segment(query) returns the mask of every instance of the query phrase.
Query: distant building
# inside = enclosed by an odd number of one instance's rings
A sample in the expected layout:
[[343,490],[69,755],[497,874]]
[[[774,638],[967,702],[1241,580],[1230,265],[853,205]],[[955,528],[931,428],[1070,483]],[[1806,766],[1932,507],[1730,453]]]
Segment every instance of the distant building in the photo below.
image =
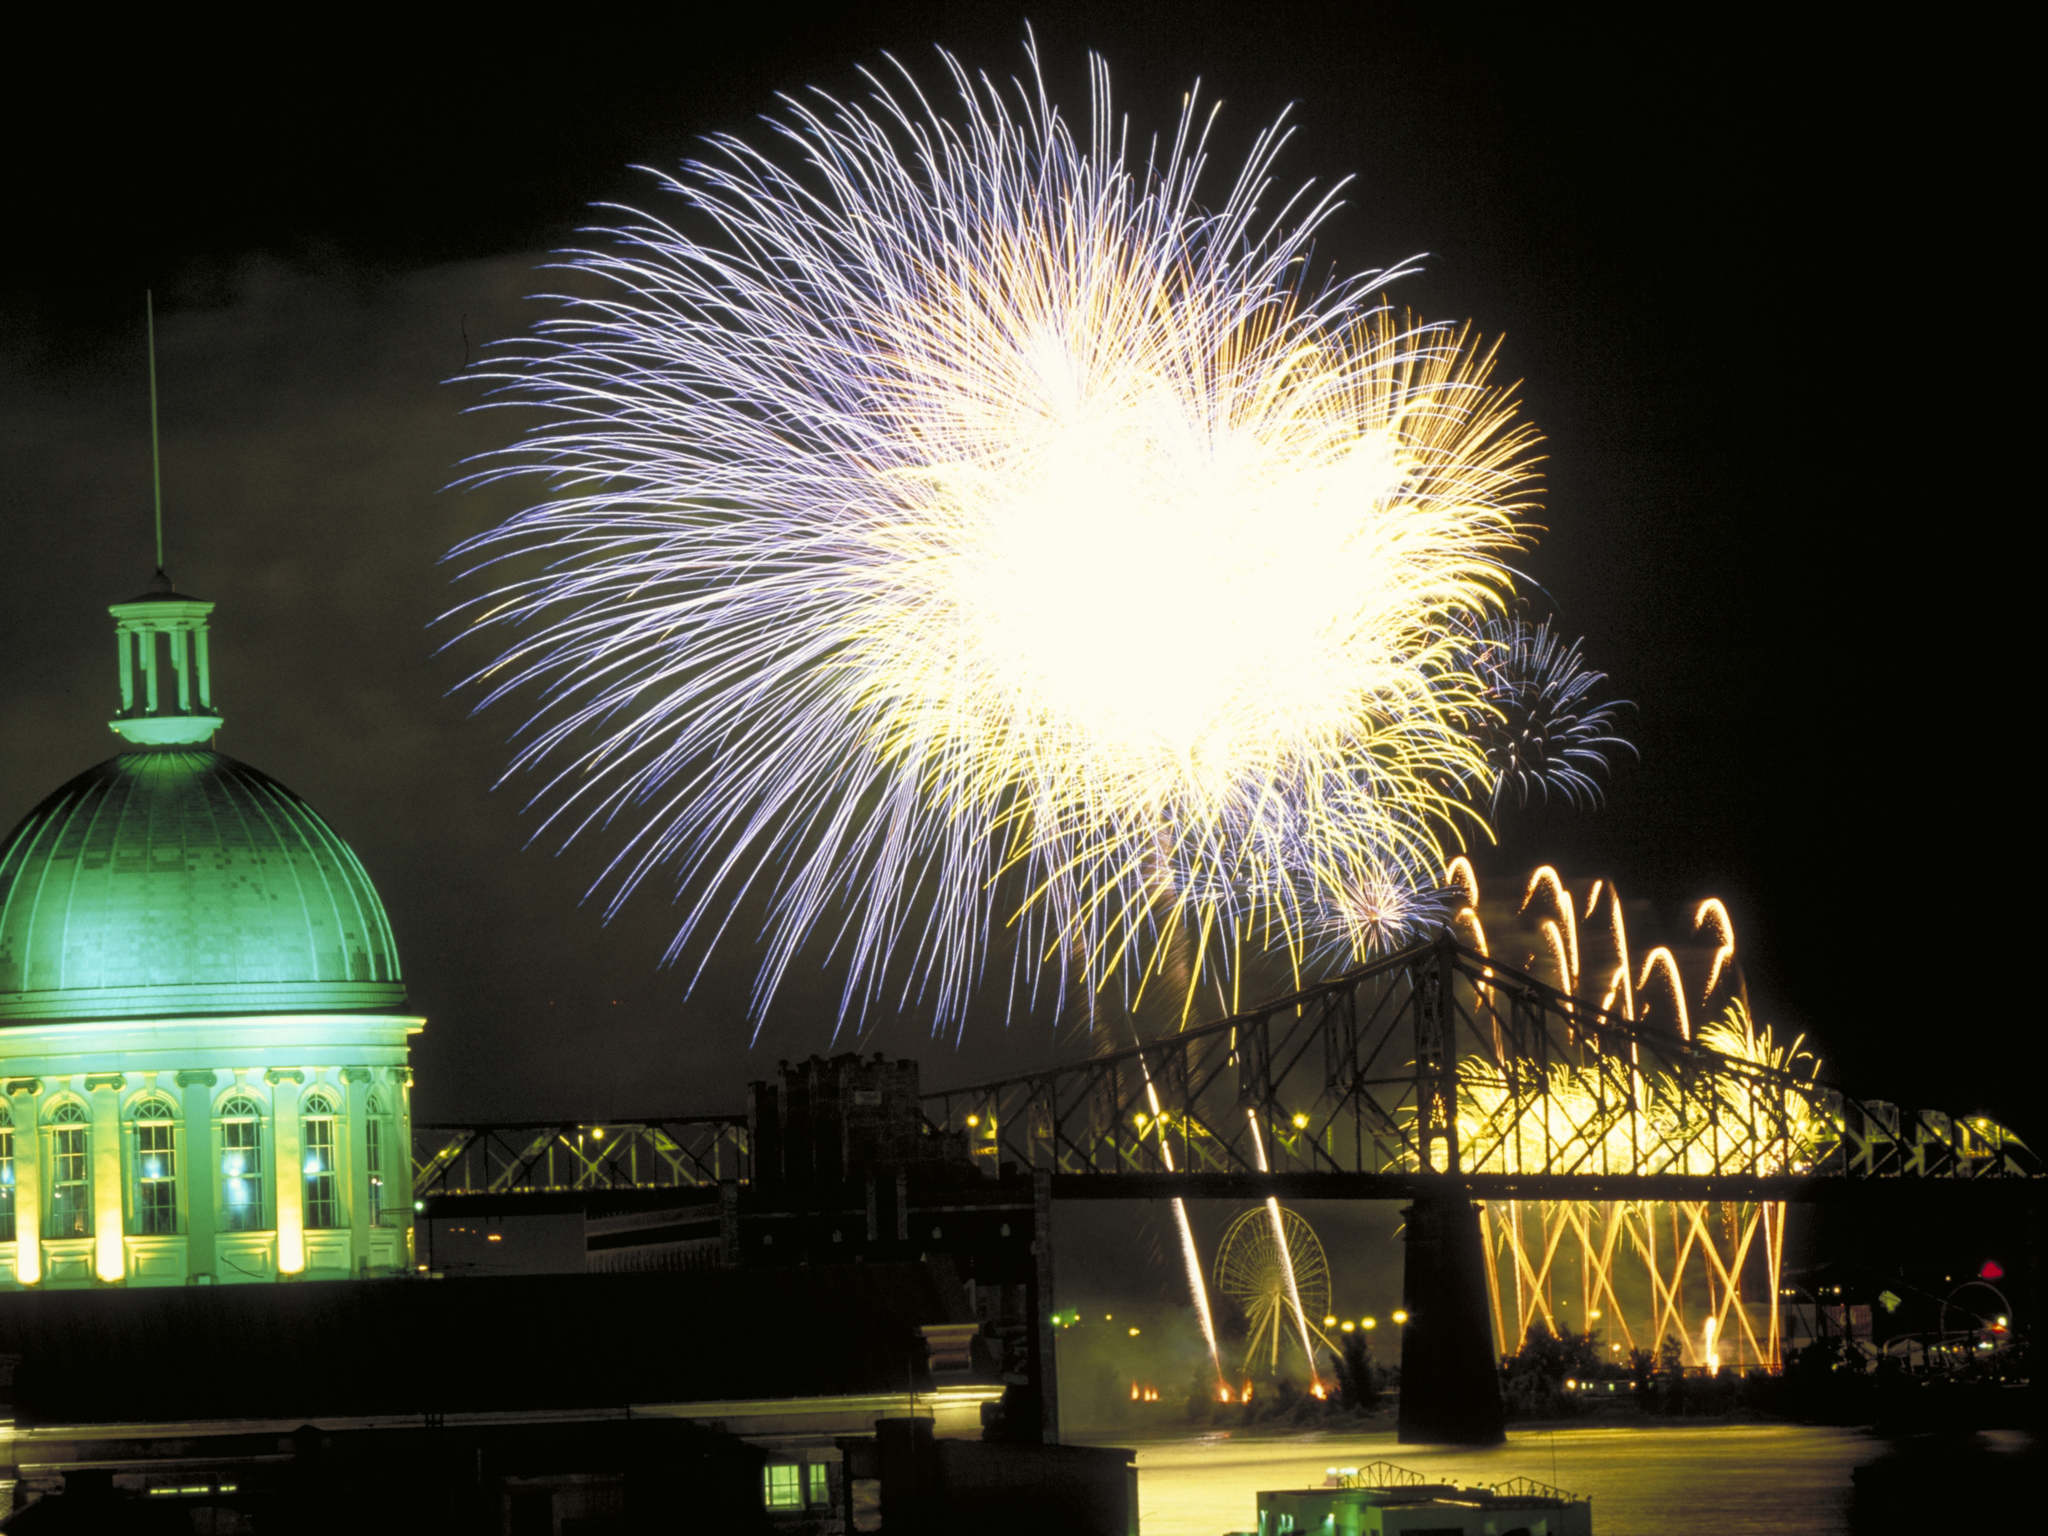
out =
[[399,1274],[411,1268],[409,1041],[425,1021],[408,1013],[395,942],[380,899],[354,852],[305,801],[262,773],[210,748],[221,720],[210,681],[209,603],[175,592],[161,571],[149,592],[110,608],[117,630],[119,704],[110,726],[128,747],[63,785],[28,814],[0,847],[0,1288],[211,1283]]

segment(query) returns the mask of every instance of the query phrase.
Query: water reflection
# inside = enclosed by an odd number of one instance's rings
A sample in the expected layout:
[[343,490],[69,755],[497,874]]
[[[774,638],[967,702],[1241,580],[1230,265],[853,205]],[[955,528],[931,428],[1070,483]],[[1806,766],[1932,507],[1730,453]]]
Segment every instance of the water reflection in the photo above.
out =
[[1527,1475],[1592,1498],[1597,1536],[1763,1536],[1767,1533],[1857,1536],[1912,1530],[1916,1535],[1955,1527],[1957,1517],[2009,1507],[2006,1491],[2039,1484],[2042,1458],[2038,1437],[2015,1430],[1888,1439],[1857,1429],[1779,1424],[1517,1430],[1503,1447],[1484,1450],[1400,1446],[1391,1433],[1346,1435],[1327,1431],[1273,1439],[1207,1433],[1139,1442],[1141,1529],[1149,1536],[1212,1536],[1253,1527],[1258,1490],[1315,1485],[1326,1467],[1389,1460],[1436,1477],[1476,1483]]

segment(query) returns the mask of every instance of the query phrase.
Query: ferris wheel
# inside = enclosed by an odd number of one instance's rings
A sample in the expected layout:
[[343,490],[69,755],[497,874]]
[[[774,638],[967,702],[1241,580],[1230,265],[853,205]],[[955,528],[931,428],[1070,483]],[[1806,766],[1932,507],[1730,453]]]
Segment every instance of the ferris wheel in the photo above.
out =
[[1329,1267],[1323,1246],[1308,1221],[1298,1213],[1270,1203],[1246,1209],[1228,1227],[1217,1255],[1214,1274],[1217,1288],[1237,1306],[1249,1326],[1244,1366],[1248,1371],[1263,1353],[1268,1373],[1277,1373],[1283,1341],[1304,1352],[1313,1375],[1315,1341],[1336,1348],[1316,1324],[1329,1309],[1331,1293]]

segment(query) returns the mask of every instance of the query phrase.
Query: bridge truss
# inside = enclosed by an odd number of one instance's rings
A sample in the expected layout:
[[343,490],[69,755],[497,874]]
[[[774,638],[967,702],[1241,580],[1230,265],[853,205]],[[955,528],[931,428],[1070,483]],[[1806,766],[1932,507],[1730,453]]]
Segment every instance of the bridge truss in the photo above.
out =
[[739,1116],[700,1116],[578,1122],[418,1125],[413,1128],[413,1182],[415,1199],[579,1192],[702,1188],[730,1180],[744,1181],[750,1172],[746,1121]]
[[1489,958],[1446,935],[1229,1018],[1076,1065],[926,1095],[927,1116],[943,1129],[968,1129],[987,1160],[1051,1174],[1061,1195],[1312,1193],[1410,1196],[1455,1186],[1469,1195],[1507,1199],[1775,1199],[1812,1197],[1821,1184],[1885,1179],[1998,1180],[2037,1176],[2038,1160],[1995,1123],[1853,1097],[1809,1075],[1765,1034],[1723,1050],[1633,1021]]

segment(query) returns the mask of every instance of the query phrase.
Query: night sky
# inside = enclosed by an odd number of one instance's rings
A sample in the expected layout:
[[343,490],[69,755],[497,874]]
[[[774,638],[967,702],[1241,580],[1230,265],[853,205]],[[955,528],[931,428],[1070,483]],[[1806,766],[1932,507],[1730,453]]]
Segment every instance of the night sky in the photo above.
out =
[[[1357,176],[1320,252],[1347,270],[1428,255],[1395,299],[1496,336],[1547,444],[1546,535],[1525,564],[1636,712],[1640,764],[1623,764],[1600,813],[1521,817],[1481,862],[1501,887],[1537,861],[1614,879],[1679,938],[1697,897],[1719,893],[1734,911],[1757,1011],[1812,1038],[1864,1092],[2027,1120],[2024,1079],[1995,1069],[2027,1040],[2020,985],[1970,968],[2033,888],[2030,857],[2007,875],[2032,786],[2010,782],[2030,674],[2011,614],[2030,605],[2006,501],[2036,494],[2007,457],[2025,438],[1999,406],[2020,260],[1996,41],[1831,31],[1713,8],[1686,25],[1452,8],[1262,4],[1032,7],[1029,15],[1069,113],[1085,109],[1084,50],[1102,50],[1135,122],[1165,127],[1194,77],[1227,104],[1218,146],[1227,163],[1289,102],[1299,127],[1284,177]],[[303,47],[192,31],[96,69],[59,111],[30,92],[9,103],[11,233],[0,261],[0,564],[8,574],[0,811],[9,821],[112,747],[110,602],[143,589],[151,566],[142,289],[157,290],[169,566],[181,589],[214,598],[221,746],[302,792],[358,850],[385,897],[426,1032],[416,1051],[421,1119],[733,1109],[776,1058],[830,1048],[832,1015],[794,988],[751,1053],[742,1010],[756,958],[742,934],[693,994],[658,964],[672,920],[654,888],[608,928],[582,898],[598,852],[528,850],[518,787],[492,792],[515,715],[469,716],[431,621],[458,599],[443,551],[514,509],[508,497],[446,491],[462,460],[506,431],[455,378],[484,345],[537,319],[538,266],[604,198],[653,199],[632,163],[673,166],[705,132],[746,130],[778,89],[859,90],[853,67],[889,49],[935,79],[934,42],[997,74],[1020,68],[1023,12],[984,5],[894,5],[814,20],[787,7],[677,8],[659,25],[567,8],[540,31],[352,31]],[[1043,1020],[986,1019],[939,1043],[919,1018],[882,1025],[869,1045],[919,1054],[936,1085],[1084,1049]]]

